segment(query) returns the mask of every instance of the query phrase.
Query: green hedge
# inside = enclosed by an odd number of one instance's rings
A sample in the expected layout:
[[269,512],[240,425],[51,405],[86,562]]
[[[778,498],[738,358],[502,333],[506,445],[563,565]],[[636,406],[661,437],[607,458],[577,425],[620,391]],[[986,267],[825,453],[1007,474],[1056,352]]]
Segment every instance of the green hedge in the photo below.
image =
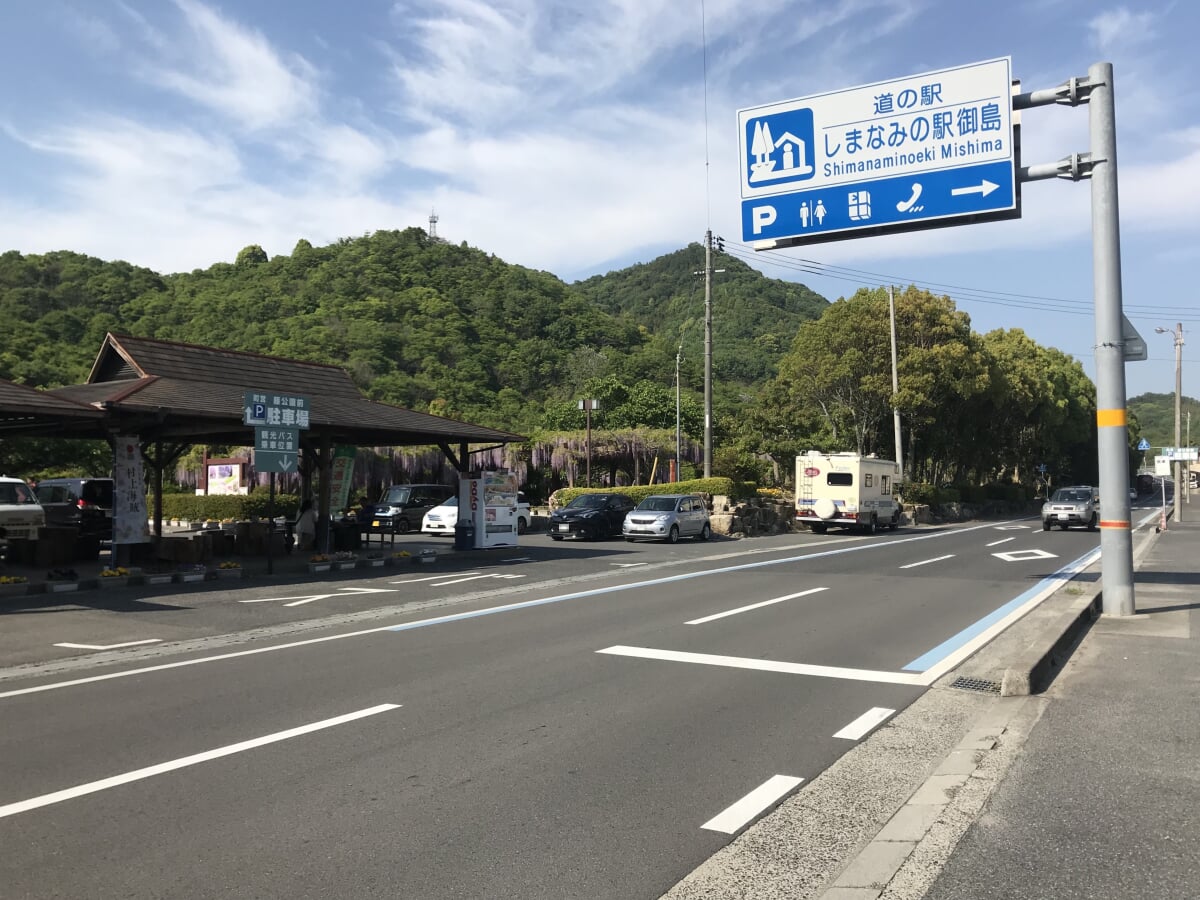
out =
[[554,492],[551,499],[553,504],[560,506],[567,504],[574,498],[586,493],[615,493],[629,496],[635,503],[639,503],[648,496],[666,494],[688,494],[727,495],[737,498],[754,496],[756,488],[753,482],[734,482],[728,478],[703,478],[674,483],[629,486],[610,489],[564,488]]
[[[269,503],[269,491],[258,491],[245,495],[219,495],[163,494],[163,519],[177,519],[190,521],[221,520],[228,519],[243,520],[266,517]],[[299,513],[299,497],[292,494],[275,494],[275,515],[293,518]],[[153,497],[147,497],[147,510],[153,515]]]
[[906,483],[900,488],[903,501],[909,503],[935,505],[958,502],[981,505],[991,502],[1002,501],[1021,503],[1029,500],[1032,495],[1031,489],[1024,485],[1005,482],[994,482],[983,485],[960,485],[939,488],[927,483]]

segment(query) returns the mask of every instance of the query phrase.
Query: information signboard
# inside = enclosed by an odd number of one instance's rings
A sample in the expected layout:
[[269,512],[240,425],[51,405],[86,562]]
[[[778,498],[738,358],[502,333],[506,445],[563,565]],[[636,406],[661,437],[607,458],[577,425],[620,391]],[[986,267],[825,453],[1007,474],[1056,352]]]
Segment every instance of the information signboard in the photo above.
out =
[[764,246],[795,245],[881,233],[1018,216],[1010,58],[1002,58],[741,110],[738,114],[741,173],[743,241]]

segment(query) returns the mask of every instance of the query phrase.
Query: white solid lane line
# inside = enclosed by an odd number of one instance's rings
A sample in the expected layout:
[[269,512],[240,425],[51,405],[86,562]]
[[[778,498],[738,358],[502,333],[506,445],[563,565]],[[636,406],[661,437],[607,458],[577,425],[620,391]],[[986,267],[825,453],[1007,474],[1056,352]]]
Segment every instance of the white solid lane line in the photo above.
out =
[[108,645],[102,645],[71,643],[64,642],[55,644],[53,646],[72,649],[101,650],[109,650],[161,642],[161,639],[146,639],[141,640]]
[[760,608],[792,599],[820,592],[829,589],[823,586],[749,605],[686,622],[685,624],[692,625],[702,624],[740,613]]
[[[447,574],[442,574],[426,577],[409,579],[400,581],[393,581],[388,583],[401,585],[418,583],[422,582],[435,581],[446,578]],[[475,572],[465,572],[458,574],[465,575],[475,575],[479,573]]]
[[[451,580],[439,581],[431,586],[439,587],[457,584],[472,580],[497,577],[489,572],[484,574],[478,574],[467,577],[459,577]],[[448,577],[443,574],[443,578]]]
[[991,547],[995,546],[1015,540],[1014,536],[996,541],[986,544],[987,547]]
[[732,835],[797,787],[804,780],[797,777],[774,775],[760,786],[704,824],[702,828]]
[[919,674],[845,668],[769,660],[615,645],[595,652],[604,654],[663,661],[678,662],[780,673],[905,685],[924,686],[930,683],[924,676]]
[[907,569],[925,565],[936,562],[952,558],[956,555],[954,554],[945,555],[905,565],[898,567],[901,569]]
[[0,818],[14,815],[194,765],[349,722],[401,707],[399,704],[381,704],[373,707],[242,742],[169,761],[108,778],[10,804],[0,807]]
[[833,737],[857,741],[896,712],[892,709],[875,707],[868,711],[833,735]]

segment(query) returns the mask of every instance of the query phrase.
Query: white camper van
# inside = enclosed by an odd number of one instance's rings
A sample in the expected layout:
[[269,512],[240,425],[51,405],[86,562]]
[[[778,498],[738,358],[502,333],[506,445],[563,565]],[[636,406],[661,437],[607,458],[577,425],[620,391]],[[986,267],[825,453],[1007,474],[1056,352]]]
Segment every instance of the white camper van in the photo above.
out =
[[899,466],[893,461],[850,453],[825,453],[811,451],[796,457],[796,483],[795,522],[808,525],[817,534],[823,533],[832,525],[859,529],[867,533],[875,533],[878,528],[884,526],[894,530],[900,523],[901,510],[893,494]]

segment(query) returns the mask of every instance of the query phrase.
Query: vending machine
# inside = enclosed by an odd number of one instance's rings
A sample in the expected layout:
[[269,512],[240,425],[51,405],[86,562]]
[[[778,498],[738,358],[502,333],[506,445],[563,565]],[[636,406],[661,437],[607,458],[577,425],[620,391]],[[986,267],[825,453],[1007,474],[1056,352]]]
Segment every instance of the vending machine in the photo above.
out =
[[518,541],[518,521],[517,510],[518,488],[515,474],[504,471],[474,473],[460,481],[459,506],[459,530],[465,525],[474,530],[471,545],[474,549],[493,547],[516,546]]

